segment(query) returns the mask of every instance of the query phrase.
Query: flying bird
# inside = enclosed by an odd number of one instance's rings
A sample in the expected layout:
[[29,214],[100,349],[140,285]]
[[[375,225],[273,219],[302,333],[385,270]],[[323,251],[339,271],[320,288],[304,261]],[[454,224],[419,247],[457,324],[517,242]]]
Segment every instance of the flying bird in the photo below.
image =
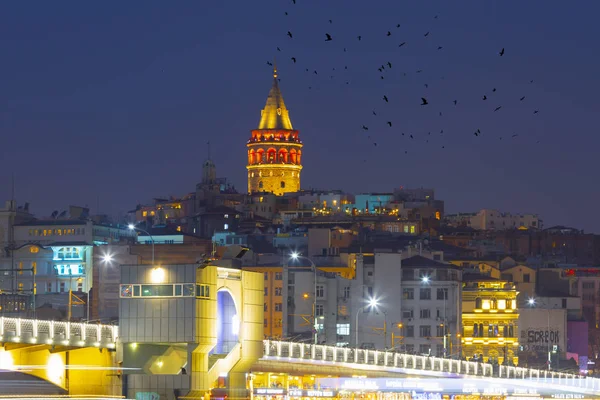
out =
[[291,57],[291,59],[295,64],[296,62],[297,61],[295,57]]
[[428,32],[424,34],[424,37],[427,37],[428,36],[430,32]]
[[385,102],[389,102],[389,101],[386,95],[385,96],[384,94],[383,99]]
[[503,106],[499,106],[495,108],[494,111],[495,112],[501,109],[502,107]]
[[267,61],[267,65],[272,66],[274,65],[269,61]]
[[377,116],[377,114],[374,109],[372,112],[374,116]]
[[296,4],[296,0],[292,0],[293,4]]
[[378,68],[379,72],[383,72],[383,69],[380,67]]
[[539,110],[536,110],[532,113],[535,114],[539,113]]
[[534,81],[535,80],[530,80],[530,83],[533,83]]
[[362,128],[363,130],[367,131],[369,128],[367,126],[363,125]]
[[332,20],[330,18],[329,21],[330,25],[332,22]]
[[387,62],[388,67],[391,68],[392,66],[391,62]]
[[288,14],[288,12],[283,13],[287,16]]
[[505,50],[503,47],[499,53],[500,56],[503,56],[505,52]]
[[407,42],[403,42],[398,46],[400,47],[404,46],[406,43]]
[[520,101],[523,101],[525,98],[525,96],[524,96],[520,98]]
[[427,105],[429,104],[426,98],[423,97],[421,98],[422,102],[421,104],[422,106]]
[[391,33],[389,30],[387,33],[388,38],[390,35],[391,37]]
[[277,46],[277,51],[281,51],[282,50],[278,47]]
[[455,100],[453,101],[454,105],[457,105],[457,100]]
[[398,28],[402,25],[399,24],[398,23],[396,27]]
[[428,88],[428,84],[424,84],[424,87],[427,88]]
[[493,88],[492,92],[496,92],[497,89],[495,88]]
[[487,96],[485,94],[482,99],[483,100],[487,100]]
[[443,47],[442,46],[438,46],[437,50],[441,50]]
[[417,70],[416,73],[420,73],[424,70]]
[[359,35],[358,37],[357,35],[357,39],[360,41],[362,38],[363,37]]
[[410,138],[413,139],[414,139],[413,135],[411,134],[410,133]]
[[384,78],[383,74],[381,77],[380,75],[380,79],[383,80]]
[[513,134],[512,136],[513,138],[518,136],[518,134]]
[[392,123],[393,122],[389,121],[386,123],[390,126],[388,127],[392,127]]
[[332,38],[330,34],[326,33],[326,35],[325,33],[326,37],[325,41],[331,41],[332,39]]
[[313,73],[316,75],[318,75],[317,71],[315,69]]
[[293,36],[291,32],[289,30],[287,33],[287,37],[288,36],[291,38],[293,38]]

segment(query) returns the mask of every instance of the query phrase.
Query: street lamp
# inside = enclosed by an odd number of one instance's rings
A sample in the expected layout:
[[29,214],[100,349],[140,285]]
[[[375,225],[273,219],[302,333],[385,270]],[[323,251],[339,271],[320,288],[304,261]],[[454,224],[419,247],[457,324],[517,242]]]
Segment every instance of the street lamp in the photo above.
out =
[[104,263],[110,263],[112,262],[114,258],[113,258],[112,254],[108,253],[106,253],[100,257]]
[[[551,370],[551,362],[552,358],[551,357],[550,336],[550,309],[551,308],[547,307],[547,320],[548,344],[547,348],[548,360],[548,370]],[[538,301],[534,298],[529,298],[527,302],[530,307],[535,307]]]
[[363,310],[367,308],[376,308],[379,304],[378,300],[376,298],[373,298],[369,299],[368,304],[359,308],[356,313],[355,324],[355,346],[358,347],[358,331],[359,333],[358,326],[358,319],[359,313]]
[[145,230],[141,229],[142,228],[137,227],[133,224],[129,224],[128,227],[128,229],[132,231],[136,231],[136,230],[144,233],[148,235],[150,238],[152,246],[152,266],[154,266],[155,262],[155,254],[154,245],[155,243],[153,238],[151,234]]
[[[313,301],[312,314],[314,337],[314,344],[318,344],[318,333],[316,321],[317,321],[316,316],[317,294],[317,268],[314,262],[308,257],[300,255],[298,252],[292,252],[290,255],[290,259],[296,261],[303,259],[309,261],[312,269],[314,273]],[[306,298],[308,297],[306,294],[302,297]]]

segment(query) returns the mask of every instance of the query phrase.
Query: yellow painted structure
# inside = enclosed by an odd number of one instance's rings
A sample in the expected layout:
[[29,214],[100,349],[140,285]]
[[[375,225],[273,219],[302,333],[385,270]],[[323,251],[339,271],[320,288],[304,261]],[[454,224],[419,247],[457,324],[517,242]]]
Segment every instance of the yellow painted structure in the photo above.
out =
[[506,360],[509,365],[518,365],[518,316],[517,291],[515,285],[509,282],[479,275],[471,280],[466,274],[463,278],[462,301],[462,323],[463,327],[462,340],[462,354],[470,360],[475,357],[481,359],[482,355],[485,362],[496,361],[500,364],[504,364]]
[[274,68],[273,83],[264,108],[261,112],[261,118],[257,129],[251,132],[251,138],[247,141],[248,157],[247,169],[248,173],[248,193],[265,192],[271,192],[277,195],[282,195],[289,192],[296,192],[300,190],[300,175],[302,168],[302,151],[303,145],[299,138],[299,131],[293,129],[289,116],[289,112],[286,107],[279,87],[277,69]]
[[[250,368],[263,354],[263,302],[264,298],[263,289],[263,274],[214,266],[208,266],[197,270],[197,284],[208,287],[208,296],[197,298],[196,307],[196,348],[192,351],[191,374],[191,392],[184,398],[203,398],[210,394],[210,389],[216,388],[219,377],[227,376],[230,397],[246,397],[246,374]],[[239,341],[227,355],[217,360],[211,366],[209,353],[217,344],[218,311],[217,302],[217,295],[219,291],[228,291],[235,303],[237,314],[240,318]]]
[[89,347],[73,349],[68,347],[44,345],[6,344],[0,350],[0,368],[21,371],[48,381],[65,390],[70,396],[87,395],[112,395],[117,396],[121,395],[121,378],[116,367],[116,352],[94,347]]

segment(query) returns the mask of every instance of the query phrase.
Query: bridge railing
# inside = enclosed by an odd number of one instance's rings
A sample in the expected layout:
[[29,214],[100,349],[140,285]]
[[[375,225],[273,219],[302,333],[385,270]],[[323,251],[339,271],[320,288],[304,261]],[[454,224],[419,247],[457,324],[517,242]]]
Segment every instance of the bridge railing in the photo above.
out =
[[0,342],[31,343],[39,343],[74,346],[85,347],[92,346],[110,348],[114,348],[118,335],[118,326],[97,324],[29,319],[0,317]]
[[386,368],[399,368],[417,370],[416,373],[424,374],[433,373],[438,374],[443,373],[494,378],[525,379],[539,381],[545,383],[600,390],[600,379],[583,377],[583,376],[558,372],[509,366],[495,366],[491,364],[460,360],[385,351],[361,349],[291,342],[265,340],[263,344],[264,350],[264,357],[281,359],[314,361],[315,363],[326,362],[361,364]]

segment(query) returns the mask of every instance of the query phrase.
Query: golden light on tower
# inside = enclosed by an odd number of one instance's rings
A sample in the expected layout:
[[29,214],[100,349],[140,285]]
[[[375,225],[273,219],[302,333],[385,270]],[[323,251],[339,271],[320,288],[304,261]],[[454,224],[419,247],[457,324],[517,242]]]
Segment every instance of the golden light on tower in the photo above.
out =
[[251,132],[251,138],[247,141],[248,157],[247,163],[248,179],[248,193],[269,192],[279,195],[290,192],[297,192],[300,188],[300,175],[302,168],[302,151],[303,145],[298,136],[299,131],[293,129],[288,110],[284,102],[279,86],[279,80],[276,65],[273,74],[273,83],[267,99],[265,107],[261,111],[261,118],[257,129]]

